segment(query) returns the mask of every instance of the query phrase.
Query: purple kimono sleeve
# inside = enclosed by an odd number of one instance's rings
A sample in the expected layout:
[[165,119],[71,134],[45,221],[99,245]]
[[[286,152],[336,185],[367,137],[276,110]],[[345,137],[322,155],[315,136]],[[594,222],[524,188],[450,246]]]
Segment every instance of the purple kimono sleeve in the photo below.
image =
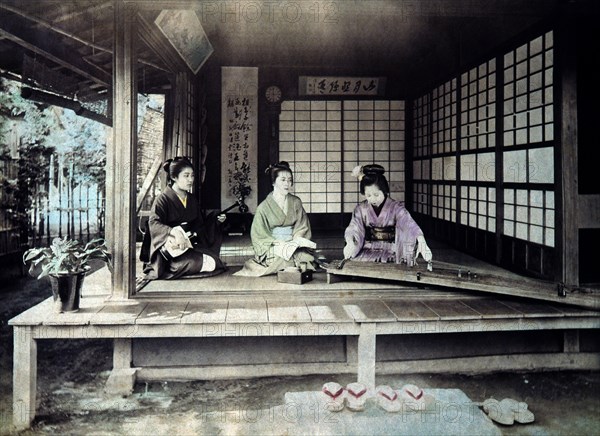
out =
[[355,249],[353,253],[351,254],[351,258],[356,257],[362,249],[364,245],[365,239],[365,224],[361,210],[361,204],[358,204],[355,208],[349,226],[346,228],[344,236],[347,244],[350,240],[354,245]]
[[423,233],[419,226],[402,204],[398,204],[396,207],[396,234],[395,238],[396,248],[396,262],[399,263],[404,259],[407,263],[412,264],[417,237],[423,235]]

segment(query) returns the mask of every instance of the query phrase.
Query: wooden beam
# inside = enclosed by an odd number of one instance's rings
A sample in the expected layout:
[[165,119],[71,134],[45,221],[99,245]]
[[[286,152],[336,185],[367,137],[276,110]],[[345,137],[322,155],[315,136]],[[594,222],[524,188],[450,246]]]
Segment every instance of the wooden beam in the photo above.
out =
[[[56,26],[56,23],[67,21],[85,13],[94,13],[105,8],[112,7],[114,1],[110,0],[105,3],[67,14],[59,16],[51,23],[38,17],[32,16],[14,7],[8,5],[0,4],[0,8],[14,13],[42,27],[50,30],[55,33],[69,38],[81,44],[92,48],[102,53],[113,55],[112,48],[107,48],[104,44],[105,42],[108,44],[112,43],[112,38],[108,40],[98,43],[87,40],[71,32],[62,29]],[[140,58],[139,62],[153,67],[162,71],[168,71],[163,67],[146,59]],[[88,56],[84,58],[88,64],[91,60],[92,56]],[[0,35],[0,40],[3,39]]]
[[[33,16],[15,7],[4,4],[0,4],[0,8],[9,11],[22,17],[36,24],[35,28],[38,29],[39,25],[43,28],[48,29],[55,33],[68,37],[84,45],[92,47],[103,52],[112,53],[112,51],[101,45],[83,39],[71,32],[68,32],[56,26],[55,23],[71,20],[77,16],[88,12],[94,9],[102,9],[109,6],[112,6],[112,0],[101,5],[59,16],[51,23],[38,17]],[[85,26],[89,26],[86,22]]]
[[109,0],[97,5],[89,6],[83,9],[71,12],[58,17],[52,21],[55,23],[67,21],[74,19],[82,15],[87,14],[94,14],[99,11],[113,6],[113,1]]
[[142,367],[138,369],[137,379],[141,381],[163,380],[211,380],[236,379],[258,377],[291,376],[332,374],[356,374],[356,365],[349,365],[343,362],[332,362],[330,363],[299,363],[235,365],[192,366],[180,367]]
[[557,52],[554,57],[557,61],[556,69],[559,77],[558,86],[560,97],[556,99],[555,118],[558,122],[558,129],[557,138],[559,145],[555,154],[555,178],[557,182],[557,249],[561,256],[562,274],[561,280],[568,285],[579,286],[579,264],[578,223],[579,223],[577,146],[578,142],[577,125],[577,50],[572,49],[577,46],[574,20],[569,13],[561,14],[559,27],[555,37]]
[[124,0],[116,0],[114,16],[115,24],[114,56],[113,113],[113,140],[107,148],[107,226],[107,234],[114,259],[114,270],[112,276],[112,299],[128,299],[135,290],[135,214],[136,192],[137,140],[137,114],[136,47],[135,10],[126,6]]
[[109,118],[97,113],[84,108],[80,102],[62,97],[58,95],[26,87],[21,89],[21,96],[24,98],[72,110],[78,115],[106,125],[112,128],[112,120]]
[[[163,9],[188,9],[186,10],[195,9],[204,8],[203,1],[197,0],[146,0],[125,0],[126,3],[134,5],[139,10],[159,11]],[[218,8],[215,4],[209,4],[205,8],[216,12],[215,7]]]
[[[378,374],[417,374],[459,372],[465,374],[482,374],[500,371],[585,370],[600,370],[600,360],[597,353],[535,353],[531,354],[481,356],[435,359],[377,362],[376,369]],[[143,367],[138,369],[137,377],[139,381],[190,380],[198,380],[233,379],[274,376],[297,376],[315,374],[356,374],[356,365],[339,362],[313,363],[232,365],[170,367]]]
[[452,373],[471,374],[479,374],[501,371],[530,371],[553,370],[563,371],[568,370],[600,370],[600,361],[598,353],[531,353],[529,354],[510,354],[434,359],[393,362],[377,362],[377,374],[412,374],[435,373],[447,373],[451,367]]
[[48,59],[89,79],[107,86],[113,81],[111,75],[100,68],[96,66],[86,62],[80,57],[74,54],[56,34],[42,29],[37,29],[34,33],[29,31],[35,23],[15,14],[10,12],[0,14],[0,34],[20,45]]

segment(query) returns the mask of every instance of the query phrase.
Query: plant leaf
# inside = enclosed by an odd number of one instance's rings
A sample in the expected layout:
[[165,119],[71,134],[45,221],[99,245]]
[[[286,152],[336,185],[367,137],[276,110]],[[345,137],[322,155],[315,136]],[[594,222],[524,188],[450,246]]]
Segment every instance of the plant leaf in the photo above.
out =
[[42,266],[42,269],[38,277],[38,280],[49,275],[51,272],[52,267],[50,264],[46,264]]
[[25,252],[23,256],[23,261],[26,262],[30,261],[35,258],[43,254],[43,249],[37,248],[33,248],[35,249],[30,249]]

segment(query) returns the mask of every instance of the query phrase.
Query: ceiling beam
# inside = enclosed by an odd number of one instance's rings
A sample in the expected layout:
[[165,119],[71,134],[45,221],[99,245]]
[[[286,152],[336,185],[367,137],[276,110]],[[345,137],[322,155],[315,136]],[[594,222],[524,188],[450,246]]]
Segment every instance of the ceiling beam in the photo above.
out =
[[74,11],[60,16],[53,20],[54,23],[64,22],[81,16],[85,14],[93,14],[106,8],[110,7],[112,8],[115,3],[111,0],[105,2],[98,5],[94,5],[83,9]]
[[85,62],[82,58],[72,54],[72,53],[62,40],[54,33],[42,29],[38,29],[33,32],[27,31],[33,27],[32,21],[11,13],[0,14],[0,34],[31,51],[36,53],[66,68],[74,71],[78,74],[89,79],[107,86],[112,85],[112,76],[108,73],[100,68]]
[[125,4],[134,5],[137,10],[152,10],[173,9],[177,9],[194,10],[202,7],[203,1],[201,0],[125,0]]
[[[104,41],[94,42],[87,40],[71,32],[62,29],[54,25],[54,23],[64,21],[68,15],[72,17],[79,13],[72,13],[64,16],[60,16],[51,23],[38,17],[33,16],[23,11],[11,6],[0,4],[0,9],[4,9],[33,22],[44,28],[73,40],[81,44],[103,53],[106,53],[112,56],[113,52],[112,48],[106,48],[112,45],[112,38],[109,38]],[[162,71],[169,72],[166,68],[148,60],[140,57],[138,61],[143,64],[150,66]],[[113,6],[114,2],[110,1],[101,5],[81,11],[81,13],[92,10],[96,11],[109,6]],[[5,38],[0,33],[0,40]],[[87,57],[89,60],[93,54]]]
[[21,91],[21,96],[26,99],[35,101],[72,110],[78,115],[106,125],[112,128],[112,119],[95,112],[89,110],[83,107],[80,102],[47,92],[26,87],[23,87]]

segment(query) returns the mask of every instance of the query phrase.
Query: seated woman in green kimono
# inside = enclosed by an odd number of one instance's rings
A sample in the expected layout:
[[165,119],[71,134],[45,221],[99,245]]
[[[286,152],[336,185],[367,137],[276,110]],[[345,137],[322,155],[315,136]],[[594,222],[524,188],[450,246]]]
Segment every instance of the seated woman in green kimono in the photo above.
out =
[[145,262],[145,280],[178,278],[187,275],[193,275],[198,277],[214,275],[226,270],[218,255],[221,243],[221,234],[219,226],[225,219],[224,214],[217,217],[205,217],[196,198],[189,193],[193,186],[194,172],[192,163],[186,158],[176,157],[165,162],[163,168],[168,174],[168,186],[155,200],[148,223],[148,229],[143,242],[141,259]]
[[301,200],[290,192],[293,182],[292,172],[287,162],[283,161],[268,167],[265,172],[270,175],[273,190],[262,203],[258,205],[251,227],[251,239],[255,254],[254,258],[246,262],[242,270],[234,274],[244,276],[262,276],[272,274],[287,267],[300,267],[302,263],[306,263],[308,269],[315,269],[313,263],[315,259],[311,251],[317,246],[310,239],[312,235],[309,221]]

